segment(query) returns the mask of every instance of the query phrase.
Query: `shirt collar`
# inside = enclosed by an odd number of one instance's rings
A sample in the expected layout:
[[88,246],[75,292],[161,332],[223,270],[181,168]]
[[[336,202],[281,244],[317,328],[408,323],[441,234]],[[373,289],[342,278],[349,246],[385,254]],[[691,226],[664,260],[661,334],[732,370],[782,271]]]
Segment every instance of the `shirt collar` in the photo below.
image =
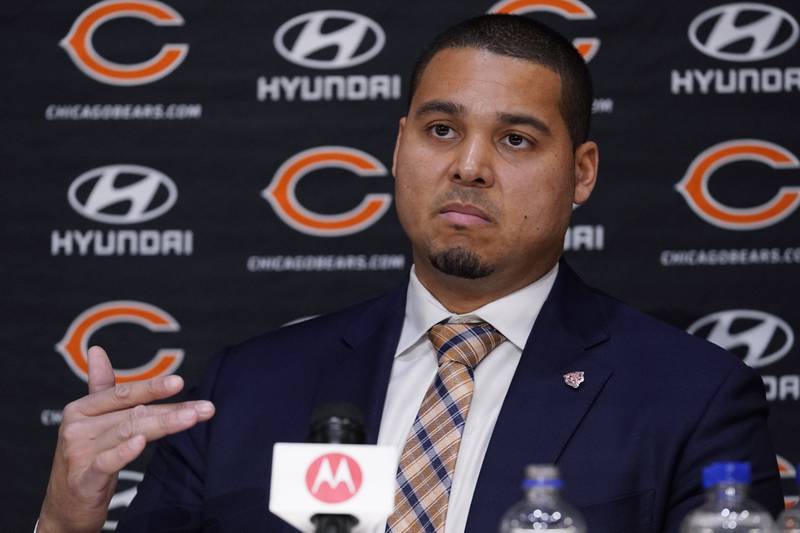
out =
[[485,321],[492,325],[520,350],[524,349],[534,323],[554,283],[558,270],[558,262],[550,271],[533,283],[501,298],[491,302],[465,315],[457,315],[447,310],[422,284],[416,276],[414,265],[411,269],[407,295],[404,324],[395,356],[401,355],[423,338],[432,326],[443,321],[460,322]]

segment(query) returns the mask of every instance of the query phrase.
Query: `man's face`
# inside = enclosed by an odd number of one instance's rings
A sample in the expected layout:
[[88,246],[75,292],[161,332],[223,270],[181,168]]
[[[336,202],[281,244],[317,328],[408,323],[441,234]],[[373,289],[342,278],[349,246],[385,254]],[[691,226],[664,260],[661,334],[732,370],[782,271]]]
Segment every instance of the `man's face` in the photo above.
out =
[[[560,76],[550,69],[531,62],[469,47],[439,51],[426,67],[410,106],[408,116],[401,119],[393,164],[399,218],[412,243],[416,264],[428,260],[439,272],[464,278],[477,278],[495,274],[512,275],[554,263],[560,255],[573,204],[585,202],[592,189],[597,156],[595,143],[586,143],[574,151],[559,105],[561,90]],[[587,149],[591,176],[585,177]]]

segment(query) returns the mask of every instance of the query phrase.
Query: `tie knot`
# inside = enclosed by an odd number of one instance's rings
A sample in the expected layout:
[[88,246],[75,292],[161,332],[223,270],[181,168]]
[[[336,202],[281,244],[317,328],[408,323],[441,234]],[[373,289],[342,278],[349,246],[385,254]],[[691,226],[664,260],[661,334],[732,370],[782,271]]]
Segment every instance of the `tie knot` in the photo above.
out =
[[479,323],[448,323],[435,325],[428,331],[428,336],[437,352],[439,364],[449,361],[461,363],[471,369],[475,368],[487,354],[504,341],[505,337],[489,324],[485,322]]

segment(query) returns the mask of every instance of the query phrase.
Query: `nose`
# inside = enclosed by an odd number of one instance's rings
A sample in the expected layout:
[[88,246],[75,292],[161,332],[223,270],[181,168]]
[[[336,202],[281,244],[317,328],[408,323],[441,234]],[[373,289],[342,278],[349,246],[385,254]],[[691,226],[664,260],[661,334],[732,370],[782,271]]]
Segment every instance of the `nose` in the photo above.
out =
[[491,161],[491,154],[492,146],[490,142],[477,135],[473,135],[464,139],[455,150],[455,157],[450,179],[454,182],[469,186],[488,187],[492,185],[494,180]]

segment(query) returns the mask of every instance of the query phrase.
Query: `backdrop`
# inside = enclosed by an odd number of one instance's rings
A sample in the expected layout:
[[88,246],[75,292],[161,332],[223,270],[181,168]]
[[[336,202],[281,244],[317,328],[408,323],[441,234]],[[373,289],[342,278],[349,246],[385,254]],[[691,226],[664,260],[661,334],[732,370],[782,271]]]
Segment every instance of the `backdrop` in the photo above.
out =
[[[800,324],[797,302],[800,266],[800,143],[796,125],[800,87],[799,6],[792,0],[739,3],[679,1],[642,3],[632,0],[454,0],[381,3],[358,0],[237,1],[183,0],[38,1],[4,2],[0,9],[3,79],[0,89],[2,185],[1,362],[0,498],[2,531],[30,530],[43,496],[63,405],[86,392],[86,347],[97,343],[106,346],[121,380],[141,379],[174,371],[194,383],[213,352],[261,332],[367,298],[407,279],[410,251],[395,215],[390,167],[397,122],[406,108],[408,73],[422,45],[451,23],[487,11],[510,12],[544,21],[570,37],[588,61],[596,83],[592,135],[601,147],[600,183],[589,204],[577,209],[564,246],[569,262],[590,283],[670,323],[730,349],[762,374],[771,408],[770,424],[789,502],[797,499],[792,463],[800,461],[800,354],[794,340]],[[108,528],[127,504],[144,468],[144,458],[124,470]]]

